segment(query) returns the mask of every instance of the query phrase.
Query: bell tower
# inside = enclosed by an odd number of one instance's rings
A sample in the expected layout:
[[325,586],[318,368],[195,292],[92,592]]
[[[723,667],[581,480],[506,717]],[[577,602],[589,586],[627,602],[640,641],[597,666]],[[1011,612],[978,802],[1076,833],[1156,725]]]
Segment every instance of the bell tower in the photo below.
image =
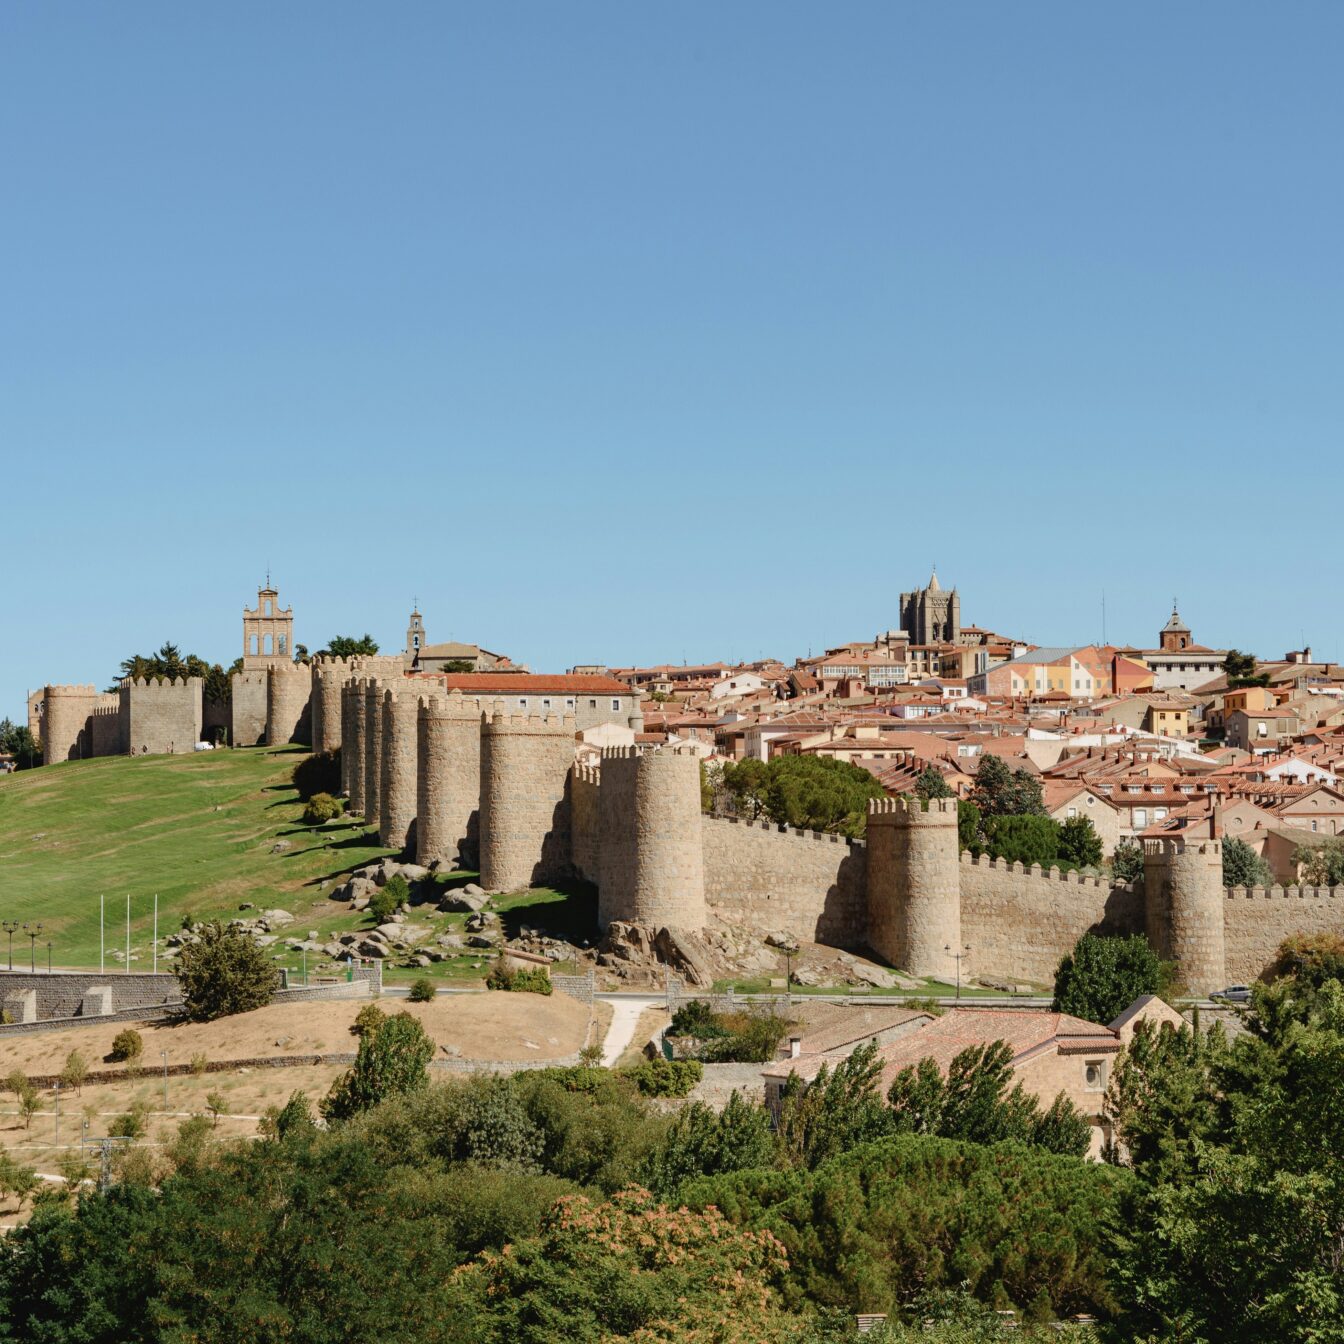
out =
[[278,592],[271,584],[269,572],[265,585],[259,589],[256,610],[243,609],[244,636],[243,665],[245,669],[264,668],[275,664],[290,663],[293,655],[293,621],[292,608],[280,608]]
[[426,643],[422,616],[418,609],[413,609],[409,619],[406,637],[405,656],[408,665],[414,662],[419,656]]

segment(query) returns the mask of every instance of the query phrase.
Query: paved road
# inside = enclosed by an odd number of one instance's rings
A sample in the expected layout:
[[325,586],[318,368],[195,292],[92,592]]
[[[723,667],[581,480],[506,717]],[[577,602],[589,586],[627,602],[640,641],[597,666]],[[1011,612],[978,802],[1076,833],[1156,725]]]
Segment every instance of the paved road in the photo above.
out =
[[640,1016],[647,1007],[665,1002],[662,996],[615,994],[604,994],[595,996],[613,1005],[613,1016],[604,1041],[602,1064],[607,1067],[613,1067],[634,1038],[636,1028]]

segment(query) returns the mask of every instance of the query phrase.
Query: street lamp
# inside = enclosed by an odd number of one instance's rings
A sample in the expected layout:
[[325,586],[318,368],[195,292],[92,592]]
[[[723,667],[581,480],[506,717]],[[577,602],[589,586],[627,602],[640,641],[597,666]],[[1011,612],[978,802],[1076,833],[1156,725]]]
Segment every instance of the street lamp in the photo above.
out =
[[0,927],[8,936],[8,970],[13,972],[12,943],[14,933],[21,927],[18,920],[6,920],[0,921]]
[[163,1061],[163,1077],[164,1109],[166,1115],[168,1111],[168,1065],[167,1050],[161,1051],[161,1057]]
[[48,958],[48,973],[52,974],[52,950],[53,944],[51,940],[48,940],[47,944]]
[[42,932],[44,927],[42,923],[29,924],[25,922],[22,927],[23,931],[30,939],[30,970],[35,973],[35,945]]
[[961,977],[960,963],[964,956],[971,951],[971,945],[966,944],[959,950],[954,951],[951,945],[947,943],[944,950],[952,955],[956,963],[956,1001],[959,1002]]

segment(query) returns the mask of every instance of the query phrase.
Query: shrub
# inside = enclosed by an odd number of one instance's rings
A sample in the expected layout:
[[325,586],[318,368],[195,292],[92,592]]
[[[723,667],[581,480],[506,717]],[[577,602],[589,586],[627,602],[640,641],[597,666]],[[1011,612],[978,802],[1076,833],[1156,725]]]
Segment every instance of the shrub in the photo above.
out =
[[408,1001],[417,1003],[432,1002],[436,996],[436,990],[433,981],[426,977],[422,977],[415,980],[410,987],[408,995]]
[[1112,874],[1117,881],[1129,883],[1142,879],[1144,871],[1143,854],[1142,848],[1135,842],[1126,840],[1117,845],[1111,860]]
[[117,1033],[114,1038],[108,1058],[113,1062],[125,1062],[138,1060],[143,1055],[143,1041],[141,1035],[135,1029],[127,1028]]
[[108,1127],[108,1136],[132,1139],[139,1139],[145,1135],[147,1127],[148,1108],[144,1102],[136,1101],[128,1112],[114,1118]]
[[486,984],[489,989],[511,992],[529,992],[550,996],[553,990],[548,971],[542,967],[531,969],[515,969],[509,966],[505,957],[501,955],[487,977]]
[[728,1034],[707,1043],[701,1053],[706,1062],[763,1063],[773,1059],[789,1025],[785,1019],[772,1013],[760,1014],[742,1014],[723,1015],[721,1020],[728,1029]]
[[410,897],[410,888],[405,878],[398,874],[393,874],[383,887],[377,889],[370,898],[367,912],[376,924],[386,923],[395,914],[398,908],[408,904]]
[[190,1063],[190,1070],[193,1076],[203,1076],[207,1070],[208,1064],[208,1059],[205,1053],[201,1052],[196,1052],[191,1056]]
[[177,959],[175,970],[181,988],[185,1013],[192,1021],[208,1021],[262,1007],[269,1003],[279,983],[279,973],[267,954],[250,935],[213,921],[200,927],[199,941],[185,946]]
[[319,794],[337,795],[340,790],[340,750],[315,754],[306,758],[295,766],[291,774],[291,779],[297,791],[300,801],[307,802]]
[[86,1079],[89,1071],[88,1064],[83,1055],[77,1050],[72,1050],[68,1054],[60,1076],[61,1084],[65,1087],[75,1089],[77,1095],[82,1095],[82,1084]]
[[213,1129],[217,1127],[219,1119],[229,1113],[229,1106],[227,1098],[220,1092],[214,1090],[206,1096],[206,1107],[211,1117]]
[[1327,980],[1335,979],[1344,982],[1344,938],[1335,933],[1318,933],[1292,936],[1280,944],[1276,958],[1270,967],[1273,977],[1292,976],[1318,989]]
[[668,1060],[660,1056],[640,1063],[629,1071],[629,1075],[639,1092],[644,1096],[685,1098],[703,1077],[703,1064],[694,1060]]
[[304,823],[311,826],[316,826],[339,817],[343,811],[343,803],[329,793],[321,792],[312,796],[307,802],[302,818]]
[[350,1034],[361,1037],[379,1028],[385,1022],[387,1014],[375,1003],[368,1003],[361,1008],[350,1028]]
[[713,1012],[709,1003],[701,999],[692,999],[678,1007],[671,1020],[667,1034],[674,1037],[687,1036],[702,1040],[725,1035],[727,1031]]

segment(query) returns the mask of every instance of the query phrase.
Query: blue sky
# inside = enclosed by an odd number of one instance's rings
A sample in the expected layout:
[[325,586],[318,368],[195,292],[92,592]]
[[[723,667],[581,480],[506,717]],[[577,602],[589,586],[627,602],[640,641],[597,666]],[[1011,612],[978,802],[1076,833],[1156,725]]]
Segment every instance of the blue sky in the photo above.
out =
[[1303,639],[1338,658],[1344,325],[1344,177],[1339,170],[1344,9],[1336,4],[1099,7],[1068,4],[305,4],[7,5],[0,9],[0,438],[7,484],[0,594],[0,710],[17,718],[26,686],[108,678],[122,656],[168,639],[225,663],[241,651],[240,613],[270,565],[305,643],[367,630],[397,646],[416,596],[432,639],[472,639],[538,667],[799,654],[895,625],[898,593],[938,572],[962,590],[964,618],[1050,644],[1097,639],[1104,589],[1111,640],[1151,641],[1176,595],[1198,639],[1278,655]]

